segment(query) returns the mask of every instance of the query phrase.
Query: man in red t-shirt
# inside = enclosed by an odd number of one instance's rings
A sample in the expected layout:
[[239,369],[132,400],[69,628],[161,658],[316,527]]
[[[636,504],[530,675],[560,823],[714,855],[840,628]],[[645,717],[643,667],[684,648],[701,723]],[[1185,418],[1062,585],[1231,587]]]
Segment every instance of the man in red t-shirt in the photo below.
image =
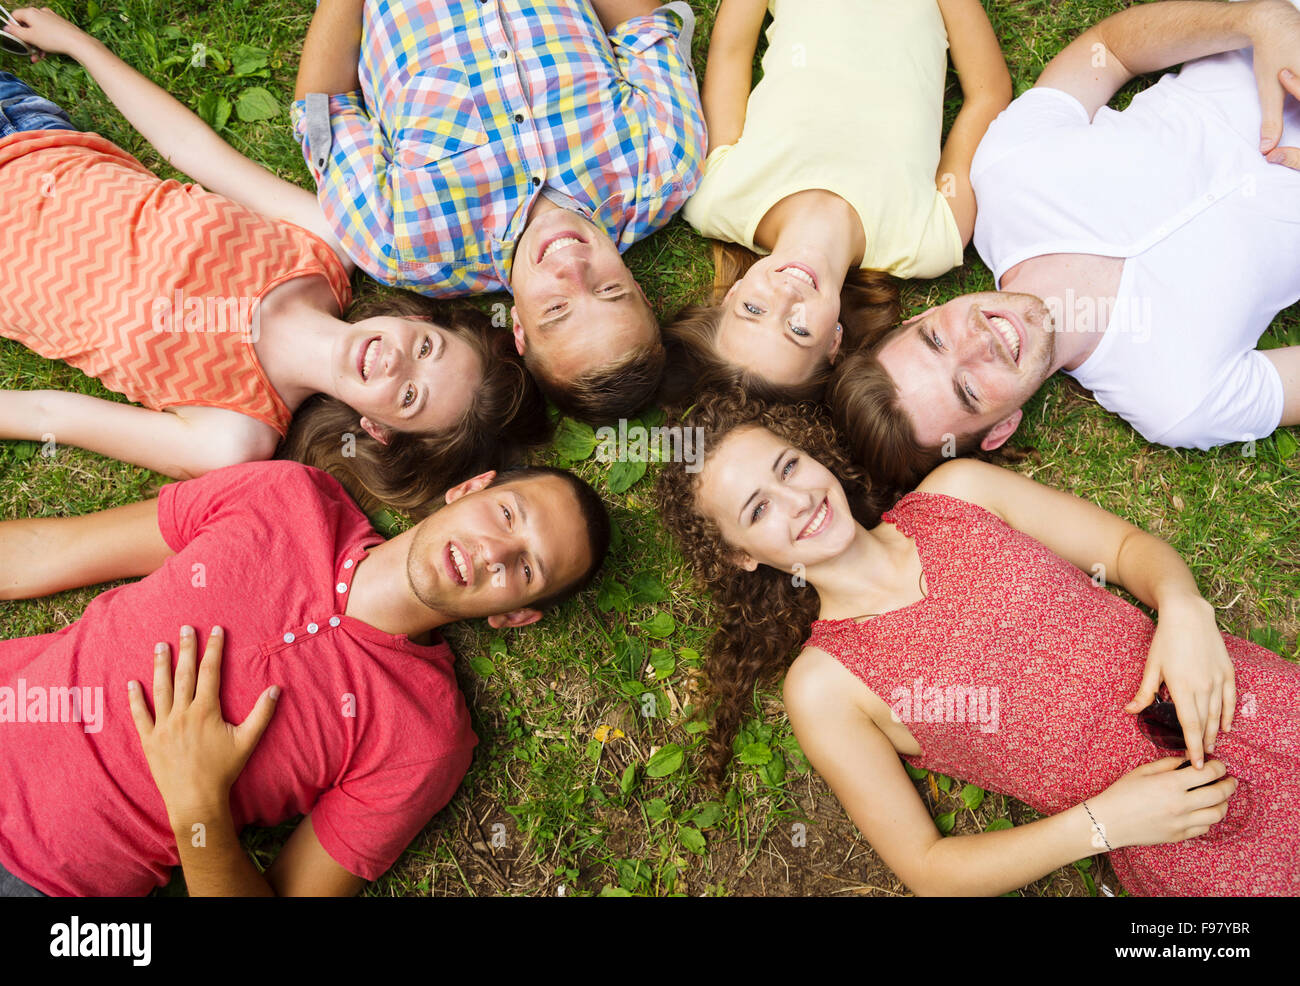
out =
[[[457,789],[476,743],[446,643],[418,644],[411,639],[455,620],[486,616],[493,627],[522,626],[591,581],[609,545],[608,518],[596,493],[570,472],[534,469],[476,476],[446,493],[447,506],[386,542],[331,476],[295,462],[273,461],[234,466],[162,488],[159,498],[82,517],[10,521],[0,524],[0,599],[28,598],[130,576],[146,577],[95,597],[79,620],[57,633],[0,642],[0,884],[56,895],[140,895],[168,881],[172,866],[183,865],[191,894],[351,895],[384,872]],[[218,721],[237,722],[252,710],[266,732],[232,757],[231,727],[207,732],[202,745],[172,736],[172,660],[165,649],[153,663],[149,655],[182,625],[223,628]],[[300,813],[305,817],[264,875],[238,845],[238,831],[246,824],[275,825]],[[174,679],[178,712],[194,689],[194,636],[188,635]],[[199,696],[216,693],[215,670],[199,670]],[[157,707],[158,729],[153,729],[145,698]]]

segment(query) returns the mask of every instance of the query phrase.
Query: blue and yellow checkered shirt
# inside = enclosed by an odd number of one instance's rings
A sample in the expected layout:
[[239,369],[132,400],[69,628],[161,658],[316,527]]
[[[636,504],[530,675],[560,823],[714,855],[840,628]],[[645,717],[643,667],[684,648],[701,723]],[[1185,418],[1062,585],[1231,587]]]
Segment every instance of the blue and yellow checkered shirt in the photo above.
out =
[[707,140],[689,49],[693,15],[683,2],[622,23],[607,37],[587,0],[374,0],[365,6],[359,76],[362,90],[329,97],[330,153],[312,161],[304,100],[293,104],[294,128],[318,185],[318,199],[337,237],[357,265],[381,282],[445,297],[508,290],[514,247],[539,193],[580,212],[606,231],[621,251],[666,224],[697,187]]

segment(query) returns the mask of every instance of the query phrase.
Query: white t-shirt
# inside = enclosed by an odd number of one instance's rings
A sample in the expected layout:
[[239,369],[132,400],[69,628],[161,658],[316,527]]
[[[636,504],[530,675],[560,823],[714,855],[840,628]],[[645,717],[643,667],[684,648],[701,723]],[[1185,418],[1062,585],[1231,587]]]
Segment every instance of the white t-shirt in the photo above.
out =
[[[1107,329],[1092,355],[1071,373],[1106,408],[1126,418],[1149,442],[1201,448],[1268,436],[1280,423],[1284,400],[1282,383],[1274,365],[1254,347],[1277,313],[1300,299],[1300,173],[1265,161],[1258,149],[1261,114],[1250,48],[1193,61],[1135,97],[1123,113],[1102,107],[1091,123],[1078,99],[1060,90],[1036,87],[1016,99],[991,126],[973,161],[972,178],[979,209],[973,242],[1000,285],[1004,272],[1024,260],[1059,252],[1125,258],[1124,268]],[[1300,107],[1288,99],[1283,145],[1300,145]],[[1060,301],[1082,330],[1089,312],[1067,293]]]

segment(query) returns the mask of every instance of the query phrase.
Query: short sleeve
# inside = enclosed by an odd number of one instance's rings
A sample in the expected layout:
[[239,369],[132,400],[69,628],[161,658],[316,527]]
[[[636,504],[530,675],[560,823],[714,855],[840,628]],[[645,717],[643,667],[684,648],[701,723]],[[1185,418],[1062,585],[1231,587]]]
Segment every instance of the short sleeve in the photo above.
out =
[[695,15],[689,4],[679,1],[664,5],[650,14],[632,17],[617,26],[610,33],[610,38],[616,50],[622,48],[631,53],[640,54],[647,52],[654,46],[666,41],[671,42],[679,59],[693,75],[691,49],[695,23]]
[[627,223],[626,236],[635,241],[666,224],[698,186],[708,139],[690,52],[690,42],[695,16],[685,3],[673,3],[650,14],[633,17],[617,26],[609,35],[618,74],[630,91],[622,101],[623,112],[633,115],[628,138],[636,142],[635,155],[642,163],[632,214]]
[[1045,135],[1062,128],[1088,127],[1090,119],[1086,109],[1075,97],[1062,90],[1049,87],[1034,87],[1013,101],[990,125],[978,148],[972,163],[971,173],[972,179],[1024,145],[1048,139]]
[[158,518],[160,533],[170,548],[177,553],[206,529],[238,517],[241,523],[247,523],[259,515],[282,524],[287,504],[298,502],[321,490],[321,482],[333,496],[342,495],[342,489],[327,474],[298,463],[284,460],[236,464],[210,472],[201,477],[164,486],[159,493]]
[[[328,126],[333,147],[337,147],[346,135],[346,145],[352,146],[357,144],[362,135],[367,137],[374,132],[374,124],[365,105],[363,94],[360,90],[328,96]],[[331,148],[320,148],[313,161],[313,152],[308,140],[309,123],[306,98],[294,100],[290,108],[290,117],[294,136],[302,148],[305,161],[318,185],[331,157]],[[326,159],[324,167],[319,163],[322,156]],[[360,142],[366,142],[363,137]]]
[[315,834],[328,854],[348,871],[367,880],[377,879],[396,861],[422,828],[450,801],[468,769],[473,751],[467,747],[436,759],[385,767],[345,780],[322,795],[310,814]]
[[1273,433],[1280,424],[1285,404],[1285,394],[1280,375],[1271,360],[1260,350],[1248,350],[1226,368],[1198,406],[1172,428],[1157,429],[1137,419],[1131,422],[1149,441],[1173,447],[1190,447],[1204,450],[1225,444],[1262,439]]

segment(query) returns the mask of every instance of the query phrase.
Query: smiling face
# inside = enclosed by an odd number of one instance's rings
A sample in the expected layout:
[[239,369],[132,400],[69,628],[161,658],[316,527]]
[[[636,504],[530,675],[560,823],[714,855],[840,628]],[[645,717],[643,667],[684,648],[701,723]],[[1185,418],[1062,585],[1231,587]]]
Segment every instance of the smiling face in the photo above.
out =
[[765,428],[751,426],[735,429],[712,451],[701,474],[697,490],[697,509],[717,525],[725,541],[736,550],[736,563],[752,571],[761,563],[790,573],[799,564],[804,570],[840,555],[852,542],[856,528],[842,485],[827,468]]
[[909,320],[877,351],[877,358],[898,387],[900,405],[913,421],[918,442],[929,447],[943,444],[946,435],[962,436],[987,431],[982,447],[989,450],[1006,442],[1020,421],[1020,408],[1037,390],[1052,371],[1055,348],[1052,315],[1042,300],[1032,295],[993,292],[961,296]]
[[633,349],[653,343],[658,337],[658,324],[642,292],[609,236],[578,213],[558,209],[544,213],[531,221],[518,241],[511,276],[515,341],[519,353],[543,360],[551,377],[566,380],[616,361]]
[[533,603],[560,592],[581,578],[591,565],[590,535],[575,495],[565,480],[552,476],[539,476],[486,487],[488,474],[448,491],[448,505],[421,522],[413,537],[407,560],[407,577],[413,592],[425,605],[455,620],[513,614],[494,621],[493,625],[522,625],[540,616],[530,609]]
[[380,316],[356,322],[341,336],[335,352],[335,396],[361,414],[363,423],[383,432],[387,430],[420,433],[447,431],[463,417],[483,379],[479,356],[463,338],[434,323],[422,319]]
[[828,284],[817,263],[773,254],[756,261],[725,295],[715,345],[718,355],[778,386],[796,386],[806,382],[835,357],[843,337],[837,322],[840,311],[840,284]]

